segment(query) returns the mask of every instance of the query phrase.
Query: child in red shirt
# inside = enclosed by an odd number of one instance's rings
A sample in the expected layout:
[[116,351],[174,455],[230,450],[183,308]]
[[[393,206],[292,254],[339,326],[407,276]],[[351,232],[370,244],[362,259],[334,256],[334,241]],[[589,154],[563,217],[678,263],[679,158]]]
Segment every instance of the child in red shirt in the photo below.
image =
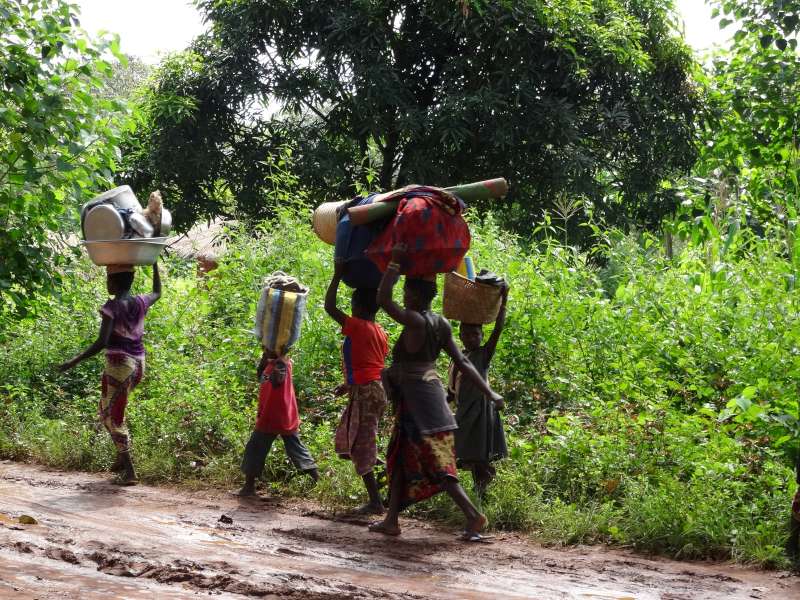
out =
[[319,476],[316,463],[298,436],[298,431],[300,422],[292,379],[292,360],[285,356],[280,356],[269,350],[264,350],[257,372],[260,381],[259,404],[255,427],[245,449],[242,465],[242,470],[246,478],[245,484],[238,493],[242,496],[255,496],[255,480],[262,473],[267,455],[275,439],[281,435],[288,456],[299,471],[306,473],[316,482]]
[[378,309],[375,289],[360,288],[353,291],[351,303],[352,317],[347,315],[337,307],[336,300],[338,288],[343,274],[344,262],[337,259],[333,278],[326,293],[325,310],[341,327],[345,340],[342,348],[343,368],[346,382],[337,388],[337,392],[349,393],[349,401],[335,433],[335,449],[339,457],[352,460],[357,474],[361,476],[370,500],[356,511],[363,514],[383,514],[384,506],[380,497],[374,471],[377,460],[377,437],[378,425],[387,403],[381,380],[381,374],[389,348],[386,334],[379,324],[375,323],[375,315]]

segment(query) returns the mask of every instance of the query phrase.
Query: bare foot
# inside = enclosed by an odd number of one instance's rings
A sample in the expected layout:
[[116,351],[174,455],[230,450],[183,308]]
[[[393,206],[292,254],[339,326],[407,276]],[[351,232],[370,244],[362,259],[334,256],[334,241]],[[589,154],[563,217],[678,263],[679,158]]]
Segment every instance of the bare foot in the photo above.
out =
[[125,469],[125,465],[122,456],[118,453],[115,460],[110,467],[109,471],[116,473],[121,472]]
[[256,496],[255,486],[245,485],[234,494],[240,497],[251,497]]
[[380,522],[374,522],[367,527],[370,532],[379,533],[390,536],[398,536],[402,533],[399,527],[395,525],[394,526],[388,525],[383,521],[378,521]]
[[485,529],[488,524],[488,520],[486,516],[479,513],[475,519],[468,521],[464,533],[468,536],[474,534],[479,534]]
[[127,473],[123,472],[111,480],[112,484],[120,486],[134,486],[138,484],[138,480],[135,474]]
[[352,510],[353,514],[362,515],[382,515],[385,511],[385,507],[381,504],[366,503],[359,508]]

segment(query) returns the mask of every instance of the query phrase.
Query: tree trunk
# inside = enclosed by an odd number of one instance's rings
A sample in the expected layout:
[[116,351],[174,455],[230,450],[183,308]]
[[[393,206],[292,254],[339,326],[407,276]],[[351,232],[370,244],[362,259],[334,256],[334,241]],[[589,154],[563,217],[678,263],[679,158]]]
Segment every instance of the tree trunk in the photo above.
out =
[[382,189],[387,191],[393,189],[394,181],[394,171],[398,140],[399,136],[396,132],[392,132],[388,135],[386,144],[382,149],[382,163],[380,173],[380,185]]

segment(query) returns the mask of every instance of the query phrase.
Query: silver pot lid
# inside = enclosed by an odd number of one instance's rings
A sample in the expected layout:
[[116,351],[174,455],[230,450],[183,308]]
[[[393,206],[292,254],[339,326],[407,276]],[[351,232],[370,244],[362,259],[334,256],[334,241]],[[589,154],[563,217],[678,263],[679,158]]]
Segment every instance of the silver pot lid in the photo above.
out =
[[122,217],[114,206],[107,204],[102,204],[91,209],[86,215],[83,225],[84,233],[87,240],[117,240],[122,239],[125,233],[125,224]]

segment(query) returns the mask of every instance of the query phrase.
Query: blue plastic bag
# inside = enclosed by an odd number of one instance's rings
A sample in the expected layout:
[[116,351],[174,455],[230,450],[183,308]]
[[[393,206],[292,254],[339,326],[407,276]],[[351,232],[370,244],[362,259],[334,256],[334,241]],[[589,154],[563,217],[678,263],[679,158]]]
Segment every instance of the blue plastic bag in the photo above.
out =
[[[335,257],[345,259],[346,265],[342,280],[347,285],[352,288],[377,288],[382,278],[382,274],[373,261],[366,257],[364,252],[381,230],[385,222],[372,223],[360,226],[351,226],[349,215],[345,212],[337,225],[335,247]],[[372,203],[375,193],[367,197],[354,200],[350,205],[354,206]]]

